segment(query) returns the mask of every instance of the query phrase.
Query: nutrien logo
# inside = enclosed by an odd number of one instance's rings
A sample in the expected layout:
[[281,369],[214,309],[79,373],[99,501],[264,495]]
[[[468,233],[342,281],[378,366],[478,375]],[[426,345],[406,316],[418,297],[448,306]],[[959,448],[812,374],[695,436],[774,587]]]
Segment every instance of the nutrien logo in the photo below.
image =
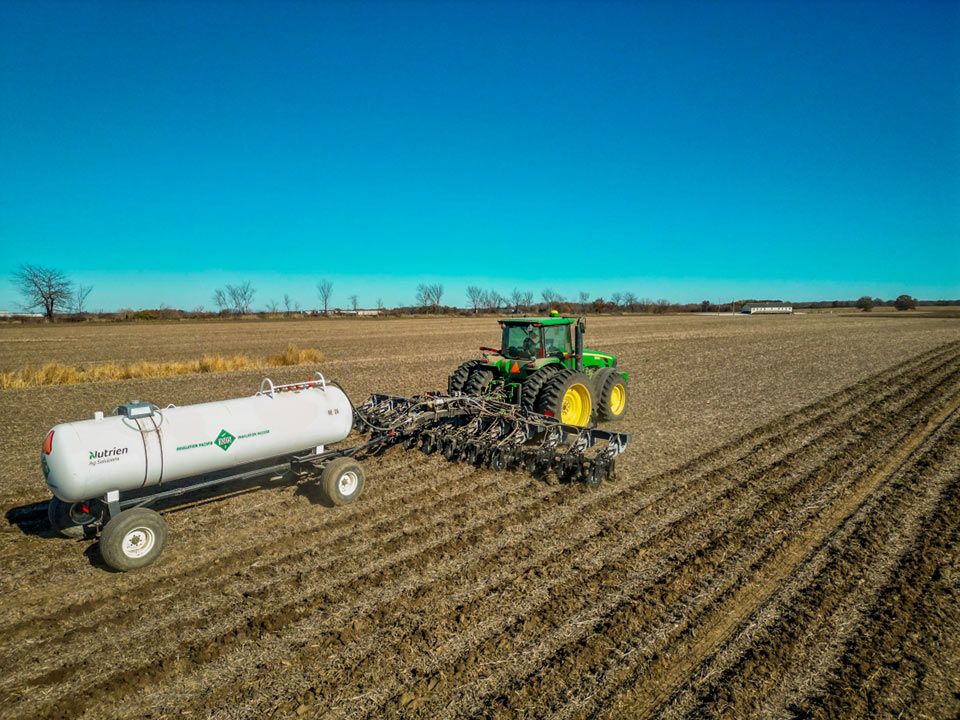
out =
[[128,448],[112,448],[114,449],[109,449],[97,451],[89,451],[89,460],[101,459],[125,454],[128,452]]

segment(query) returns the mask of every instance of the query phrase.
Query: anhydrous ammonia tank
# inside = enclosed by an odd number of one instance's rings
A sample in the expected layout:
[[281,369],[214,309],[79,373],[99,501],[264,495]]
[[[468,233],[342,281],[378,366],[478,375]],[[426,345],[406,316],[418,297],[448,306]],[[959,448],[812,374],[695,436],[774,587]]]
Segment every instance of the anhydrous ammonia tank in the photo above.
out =
[[150,411],[147,405],[144,417],[115,415],[57,425],[47,434],[42,455],[42,466],[46,482],[56,496],[67,503],[98,498],[110,491],[129,491],[293,453],[344,440],[350,432],[353,420],[351,403],[338,386],[315,384],[296,391],[259,393],[251,397]]

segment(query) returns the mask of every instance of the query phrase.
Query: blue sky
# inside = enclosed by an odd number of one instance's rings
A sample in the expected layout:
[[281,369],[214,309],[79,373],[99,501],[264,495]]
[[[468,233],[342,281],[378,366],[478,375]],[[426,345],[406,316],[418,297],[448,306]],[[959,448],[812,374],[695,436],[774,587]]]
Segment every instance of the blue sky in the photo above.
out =
[[[953,2],[324,2],[0,2],[0,270],[5,276],[23,262],[55,266],[93,287],[89,308],[211,305],[212,287],[248,279],[258,288],[255,306],[288,293],[304,307],[317,306],[316,280],[333,279],[335,305],[356,293],[362,305],[412,303],[417,282],[443,282],[449,304],[466,304],[465,285],[607,295],[618,290],[679,301],[761,296],[798,300],[910,295],[960,298],[960,4]],[[2,282],[0,308],[16,305],[14,287]]]

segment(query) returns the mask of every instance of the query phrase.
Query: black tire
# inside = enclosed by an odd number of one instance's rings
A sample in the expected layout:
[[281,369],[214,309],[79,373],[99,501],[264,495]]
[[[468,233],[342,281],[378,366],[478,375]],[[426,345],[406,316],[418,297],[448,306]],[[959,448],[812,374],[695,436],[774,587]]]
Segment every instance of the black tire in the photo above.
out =
[[535,410],[538,398],[543,387],[557,372],[567,369],[558,363],[552,363],[543,367],[527,378],[523,384],[521,394],[521,407],[526,409]]
[[109,520],[104,527],[99,543],[100,554],[106,564],[117,571],[128,571],[148,566],[156,560],[162,552],[167,538],[167,527],[164,519],[155,511],[145,508],[134,508],[120,512]]
[[363,469],[353,458],[344,457],[332,460],[324,468],[321,475],[320,484],[324,496],[331,504],[338,506],[351,503],[357,499],[363,491],[365,480]]
[[462,392],[464,387],[471,372],[481,364],[482,360],[469,360],[458,367],[448,378],[448,393],[452,394],[456,392]]
[[474,396],[486,394],[489,390],[490,384],[494,381],[494,376],[493,372],[485,368],[475,368],[471,373],[463,388],[463,392],[469,396]]
[[54,496],[48,503],[47,513],[51,528],[62,536],[70,538],[81,538],[85,536],[88,528],[95,520],[93,516],[83,512],[79,507],[80,503],[67,503]]
[[[597,416],[600,421],[609,421],[621,419],[628,409],[629,397],[627,383],[623,376],[611,368],[602,380],[602,384],[600,388],[597,406]],[[620,412],[615,412],[612,402],[614,391],[619,385],[621,395],[617,395],[620,399]]]
[[586,410],[582,412],[586,417],[575,423],[570,423],[583,427],[588,426],[593,416],[593,395],[590,391],[591,383],[586,374],[572,369],[565,369],[556,373],[544,386],[537,401],[536,411],[542,414],[551,416],[558,420],[562,419],[563,400],[568,391],[576,385],[582,385],[588,396],[586,406]]

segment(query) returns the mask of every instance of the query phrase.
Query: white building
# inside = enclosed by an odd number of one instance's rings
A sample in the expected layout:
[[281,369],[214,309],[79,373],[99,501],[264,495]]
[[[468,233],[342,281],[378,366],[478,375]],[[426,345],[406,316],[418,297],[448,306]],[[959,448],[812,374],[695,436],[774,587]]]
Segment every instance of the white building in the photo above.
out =
[[741,313],[748,314],[793,314],[793,309],[792,304],[780,302],[766,302],[764,303],[747,303],[741,308]]

